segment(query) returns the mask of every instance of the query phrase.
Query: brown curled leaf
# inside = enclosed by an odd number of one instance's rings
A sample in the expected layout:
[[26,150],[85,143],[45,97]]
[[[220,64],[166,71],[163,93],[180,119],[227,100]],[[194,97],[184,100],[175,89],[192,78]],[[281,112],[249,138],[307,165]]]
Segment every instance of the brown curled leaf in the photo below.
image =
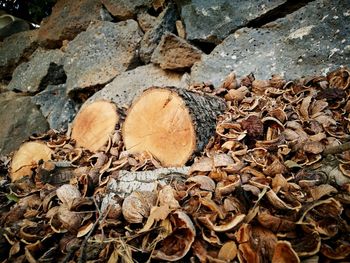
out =
[[194,226],[190,218],[183,212],[179,211],[175,211],[172,215],[173,228],[173,232],[167,237],[159,243],[159,248],[155,250],[152,256],[154,258],[169,261],[176,261],[181,259],[187,254],[191,247],[194,241],[196,235],[196,231]]

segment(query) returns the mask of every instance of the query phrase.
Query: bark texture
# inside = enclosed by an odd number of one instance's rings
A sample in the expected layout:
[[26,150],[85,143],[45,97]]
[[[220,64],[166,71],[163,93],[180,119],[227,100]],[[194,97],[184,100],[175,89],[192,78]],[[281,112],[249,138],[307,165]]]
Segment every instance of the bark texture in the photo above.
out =
[[188,90],[174,87],[153,87],[146,90],[132,105],[129,111],[122,130],[125,145],[127,150],[132,153],[148,151],[166,167],[179,166],[183,166],[196,153],[202,151],[215,131],[217,117],[225,110],[226,105],[224,101],[219,98],[205,94],[193,92]]
[[122,197],[124,197],[130,194],[134,191],[152,191],[156,190],[158,185],[166,185],[170,183],[175,180],[184,180],[187,176],[190,167],[176,167],[174,168],[160,168],[155,170],[149,171],[129,171],[123,170],[119,171],[117,179],[111,179],[107,186],[107,191],[114,193]]
[[189,110],[194,125],[197,138],[196,143],[197,147],[195,152],[198,152],[202,151],[208,142],[211,136],[215,134],[216,120],[219,114],[223,113],[226,107],[225,102],[217,97],[212,96],[204,94],[201,94],[189,91],[185,89],[181,89],[173,87],[169,87],[167,88],[177,93],[184,101]]

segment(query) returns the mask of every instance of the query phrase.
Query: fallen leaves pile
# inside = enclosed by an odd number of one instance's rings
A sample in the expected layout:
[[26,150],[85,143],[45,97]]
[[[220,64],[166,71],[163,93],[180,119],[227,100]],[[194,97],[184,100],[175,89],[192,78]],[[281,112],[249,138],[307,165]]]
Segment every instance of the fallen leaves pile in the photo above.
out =
[[[223,97],[227,103],[227,111],[219,118],[215,134],[203,153],[191,162],[188,173],[167,175],[172,179],[166,184],[160,184],[154,192],[136,191],[124,196],[115,193],[112,186],[117,183],[121,170],[135,172],[160,168],[160,164],[148,153],[131,155],[124,151],[119,127],[106,146],[98,152],[93,154],[75,146],[68,133],[52,131],[40,136],[32,137],[30,143],[38,143],[47,148],[48,159],[44,155],[41,161],[30,166],[13,168],[10,157],[2,157],[0,164],[0,259],[4,262],[146,262],[159,260],[185,262],[301,262],[329,262],[350,260],[350,149],[349,145],[350,115],[350,72],[346,67],[320,77],[306,78],[288,82],[279,76],[274,76],[269,80],[255,80],[252,74],[240,80],[231,73],[219,89],[214,90],[212,86],[201,84],[190,88],[198,92],[204,92]],[[22,177],[23,169],[33,175]],[[28,153],[33,145],[26,145]]]

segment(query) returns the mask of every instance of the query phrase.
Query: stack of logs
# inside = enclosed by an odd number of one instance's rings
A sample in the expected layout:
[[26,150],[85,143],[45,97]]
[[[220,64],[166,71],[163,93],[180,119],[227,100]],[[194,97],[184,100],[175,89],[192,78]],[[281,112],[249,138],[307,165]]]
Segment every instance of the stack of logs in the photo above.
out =
[[[126,150],[130,153],[148,152],[165,167],[178,167],[183,166],[197,153],[202,151],[215,131],[217,117],[224,112],[226,106],[225,101],[218,97],[174,87],[151,87],[145,91],[137,98],[129,109],[122,125],[122,135]],[[88,103],[82,107],[72,124],[71,138],[76,141],[76,147],[82,147],[92,152],[96,152],[106,144],[115,131],[121,120],[117,105],[112,102],[104,100],[99,100]],[[13,182],[25,176],[31,174],[31,170],[39,160],[48,161],[52,152],[45,144],[38,142],[28,142],[23,144],[13,157],[10,174]]]

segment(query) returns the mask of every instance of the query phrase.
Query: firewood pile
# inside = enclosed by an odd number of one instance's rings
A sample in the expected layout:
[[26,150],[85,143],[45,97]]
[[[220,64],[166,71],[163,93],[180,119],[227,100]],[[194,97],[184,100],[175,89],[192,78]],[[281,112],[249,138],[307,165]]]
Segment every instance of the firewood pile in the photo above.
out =
[[188,90],[171,87],[151,87],[135,100],[129,109],[121,108],[108,101],[95,101],[83,106],[67,132],[52,131],[33,136],[12,155],[1,157],[0,168],[0,259],[4,262],[142,262],[166,261],[191,262],[329,262],[350,260],[350,134],[350,71],[346,68],[341,68],[327,75],[288,81],[277,75],[268,80],[256,80],[252,74],[238,80],[232,72],[218,89],[206,84],[192,85]]

